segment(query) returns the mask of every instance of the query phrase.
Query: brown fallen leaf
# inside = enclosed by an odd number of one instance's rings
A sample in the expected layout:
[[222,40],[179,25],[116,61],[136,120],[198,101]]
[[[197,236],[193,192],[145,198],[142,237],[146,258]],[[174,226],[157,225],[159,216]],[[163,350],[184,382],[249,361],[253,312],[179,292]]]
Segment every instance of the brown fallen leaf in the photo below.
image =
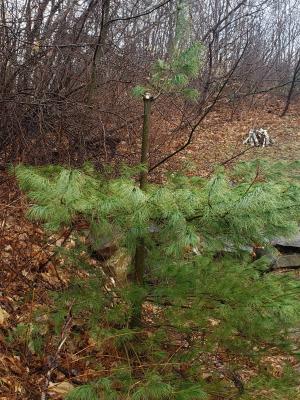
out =
[[56,383],[50,382],[49,386],[48,391],[50,394],[65,396],[66,395],[72,390],[74,389],[74,386],[70,383],[67,381],[62,381],[64,382]]
[[0,326],[4,326],[6,322],[9,317],[9,315],[6,310],[0,307]]

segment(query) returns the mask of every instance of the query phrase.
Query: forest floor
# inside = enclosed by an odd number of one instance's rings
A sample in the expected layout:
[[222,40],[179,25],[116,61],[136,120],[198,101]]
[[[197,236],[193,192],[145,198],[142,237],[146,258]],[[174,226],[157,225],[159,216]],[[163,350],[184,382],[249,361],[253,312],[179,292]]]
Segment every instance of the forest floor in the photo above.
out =
[[[233,110],[231,107],[223,105],[222,107],[214,109],[200,125],[195,134],[191,144],[180,154],[171,161],[173,170],[174,167],[180,169],[185,161],[191,161],[195,166],[195,173],[202,175],[206,175],[212,172],[216,166],[224,163],[228,165],[232,164],[226,162],[234,158],[234,161],[241,160],[247,160],[259,158],[264,158],[276,160],[300,160],[300,104],[293,104],[290,109],[289,113],[284,117],[279,117],[283,107],[283,101],[274,99],[265,99],[262,103],[256,104],[249,108],[248,105],[239,107]],[[267,129],[270,136],[275,142],[273,146],[263,148],[259,147],[252,148],[236,159],[233,157],[245,151],[246,147],[243,142],[251,128],[262,128]],[[162,167],[166,171],[169,167],[168,163]],[[159,131],[159,127],[154,126],[154,130]]]
[[[64,244],[68,238],[68,231],[48,239],[41,226],[26,220],[27,200],[18,188],[13,176],[9,176],[5,171],[0,174],[0,344],[0,400],[25,399],[32,400],[40,398],[36,393],[41,393],[49,364],[49,357],[40,357],[30,349],[30,333],[27,328],[19,339],[9,340],[9,331],[20,323],[31,322],[34,311],[48,302],[47,290],[60,285],[63,276],[57,272],[57,267],[53,261],[53,246]],[[214,165],[224,162],[245,149],[242,142],[251,127],[257,126],[266,128],[275,142],[274,146],[266,148],[253,148],[243,155],[243,159],[263,157],[277,159],[300,160],[300,104],[292,106],[288,114],[282,118],[278,116],[283,104],[275,102],[262,108],[239,110],[238,115],[231,118],[226,108],[212,113],[198,130],[192,144],[177,159],[172,161],[172,166],[180,168],[181,163],[192,159],[198,172],[204,174],[210,173]],[[81,354],[75,348],[72,357],[67,357],[62,353],[61,357],[66,359],[64,365],[70,370],[79,369],[82,379],[93,376],[90,371],[82,371],[80,362],[84,345],[79,346]],[[53,381],[63,383],[52,390],[52,398],[60,399],[63,393],[69,390],[68,384],[69,380],[65,373],[56,370],[52,377]],[[47,350],[48,356],[55,351],[50,337]]]

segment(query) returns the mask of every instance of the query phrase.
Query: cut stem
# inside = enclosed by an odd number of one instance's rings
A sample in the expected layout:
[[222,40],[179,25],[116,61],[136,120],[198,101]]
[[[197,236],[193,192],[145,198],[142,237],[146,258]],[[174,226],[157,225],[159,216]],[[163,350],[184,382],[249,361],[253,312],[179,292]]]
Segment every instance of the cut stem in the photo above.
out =
[[[139,181],[141,190],[145,190],[148,178],[149,166],[149,138],[150,128],[151,106],[153,99],[150,93],[145,93],[143,98],[144,104],[144,109],[143,126],[142,135],[141,158],[141,162],[145,168],[141,172]],[[145,241],[143,237],[138,238],[134,260],[134,268],[133,281],[136,286],[142,287],[144,283],[145,264],[146,256],[146,250]],[[133,305],[133,313],[131,323],[131,327],[141,326],[142,311],[143,297],[138,295],[138,298]]]

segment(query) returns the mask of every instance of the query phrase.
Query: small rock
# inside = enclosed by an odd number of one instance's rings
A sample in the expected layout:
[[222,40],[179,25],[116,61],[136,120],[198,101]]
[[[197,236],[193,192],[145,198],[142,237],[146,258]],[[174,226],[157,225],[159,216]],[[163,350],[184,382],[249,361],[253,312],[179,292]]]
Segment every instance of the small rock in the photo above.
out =
[[299,249],[300,252],[300,232],[297,233],[297,234],[289,239],[285,238],[275,238],[272,242],[272,243],[274,246],[278,246],[292,248]]
[[97,260],[104,261],[108,259],[115,254],[118,248],[117,243],[113,240],[109,241],[104,241],[100,244],[97,246],[92,246],[93,250],[92,253],[92,257],[96,259]]
[[131,262],[131,257],[124,248],[121,248],[117,250],[115,254],[106,261],[104,268],[108,270],[108,275],[112,275],[112,279],[113,277],[118,283],[119,284],[124,284],[127,280],[127,275],[129,271],[129,267]]
[[11,252],[13,249],[11,245],[6,245],[4,249],[6,252]]
[[289,254],[287,255],[283,255],[278,258],[274,266],[275,269],[286,268],[294,268],[299,267],[300,269],[300,254]]

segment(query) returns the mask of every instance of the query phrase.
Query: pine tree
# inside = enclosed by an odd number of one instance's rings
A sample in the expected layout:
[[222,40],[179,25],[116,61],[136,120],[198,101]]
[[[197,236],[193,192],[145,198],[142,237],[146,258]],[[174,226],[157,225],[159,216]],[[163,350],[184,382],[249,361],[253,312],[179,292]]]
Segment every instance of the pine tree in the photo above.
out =
[[[228,172],[221,168],[209,179],[181,174],[169,174],[163,185],[147,182],[147,155],[145,151],[141,167],[126,170],[115,179],[108,178],[87,165],[80,169],[72,169],[61,166],[31,167],[17,166],[15,172],[21,187],[32,201],[29,217],[44,222],[47,230],[55,231],[65,226],[75,227],[77,218],[85,219],[95,246],[109,237],[117,238],[119,248],[132,260],[128,268],[126,281],[112,286],[103,264],[101,269],[90,265],[87,256],[89,250],[78,241],[77,247],[61,254],[73,278],[64,292],[53,292],[53,308],[51,314],[56,334],[61,330],[71,302],[73,316],[102,353],[114,350],[119,355],[111,369],[103,371],[100,379],[78,387],[67,396],[68,400],[114,399],[119,400],[162,400],[230,399],[236,397],[246,400],[261,398],[295,399],[297,378],[287,363],[281,377],[276,378],[264,367],[264,356],[273,352],[288,355],[296,352],[290,339],[291,331],[299,322],[299,284],[291,276],[270,273],[267,259],[253,260],[249,250],[252,245],[267,245],[274,236],[293,234],[297,230],[300,219],[300,204],[299,163],[269,163],[262,160],[240,163]],[[194,100],[199,94],[189,85],[200,69],[202,46],[198,43],[184,47],[181,25],[188,14],[180,1],[178,27],[170,60],[160,60],[154,65],[148,85],[135,88],[135,94],[149,100],[146,94],[150,91],[154,98],[164,92],[179,93]],[[136,278],[137,249],[142,248],[143,267]],[[247,369],[252,372],[246,379]],[[140,180],[134,179],[139,172]],[[131,323],[137,319],[139,324]]]
[[[148,159],[150,139],[149,141],[152,102],[164,93],[172,94],[176,93],[192,101],[197,100],[199,94],[197,90],[189,87],[190,81],[199,74],[201,63],[201,57],[202,47],[200,43],[196,42],[187,47],[189,26],[188,21],[188,11],[184,0],[179,0],[177,6],[177,16],[176,31],[170,61],[158,60],[154,65],[147,87],[139,86],[133,89],[133,94],[137,96],[143,96],[144,108],[141,154],[141,163],[144,167],[140,174],[140,190],[146,190],[149,167]],[[144,282],[146,253],[145,236],[142,234],[136,242],[136,248],[134,258],[133,279],[134,283],[142,287]],[[131,327],[140,326],[141,320],[143,297],[138,298],[133,306],[133,313],[131,323]]]
[[[34,203],[29,213],[29,217],[44,221],[48,229],[56,230],[63,226],[69,226],[78,216],[85,219],[99,240],[109,231],[118,236],[119,244],[133,257],[137,241],[143,236],[147,252],[144,286],[133,284],[129,278],[127,284],[106,290],[107,281],[102,272],[84,263],[82,248],[69,261],[69,267],[74,269],[74,279],[63,293],[54,294],[53,316],[58,332],[71,300],[75,301],[73,313],[100,348],[108,344],[130,356],[127,365],[122,362],[109,373],[102,374],[106,384],[96,382],[76,389],[67,399],[174,399],[231,398],[237,392],[242,399],[258,399],[260,390],[264,390],[275,398],[294,399],[297,380],[288,367],[281,378],[276,379],[264,368],[263,359],[273,349],[281,349],[284,355],[295,351],[289,339],[291,330],[299,321],[299,283],[290,276],[270,273],[265,259],[253,261],[246,247],[253,244],[267,244],[275,236],[292,234],[297,228],[300,218],[299,163],[271,163],[260,161],[239,163],[232,171],[219,170],[210,179],[171,174],[163,185],[147,184],[147,190],[141,190],[136,180],[127,173],[115,179],[107,179],[88,166],[80,170],[68,169],[61,167],[16,167],[16,174],[21,186]],[[132,329],[130,323],[134,303],[140,298],[144,299],[142,326]],[[244,382],[240,375],[246,365],[252,366],[256,373],[252,380]],[[87,271],[86,279],[76,273],[83,268]]]

